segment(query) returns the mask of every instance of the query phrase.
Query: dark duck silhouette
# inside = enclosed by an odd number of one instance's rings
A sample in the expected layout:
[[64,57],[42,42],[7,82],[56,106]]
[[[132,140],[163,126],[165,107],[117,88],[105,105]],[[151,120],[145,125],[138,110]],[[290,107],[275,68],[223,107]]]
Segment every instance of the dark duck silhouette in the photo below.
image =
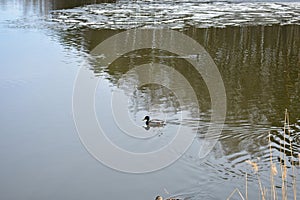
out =
[[146,122],[145,122],[147,126],[152,127],[161,127],[165,125],[166,125],[165,121],[157,119],[152,119],[151,121],[149,116],[145,116],[143,120],[144,122],[146,119]]

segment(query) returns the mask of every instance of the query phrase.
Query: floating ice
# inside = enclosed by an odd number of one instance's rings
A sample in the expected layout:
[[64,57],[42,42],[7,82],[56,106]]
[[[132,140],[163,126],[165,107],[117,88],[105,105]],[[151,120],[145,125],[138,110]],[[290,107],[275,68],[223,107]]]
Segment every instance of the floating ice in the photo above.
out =
[[162,27],[166,27],[174,29],[181,29],[187,26],[204,27],[212,26],[216,27],[233,26],[254,25],[258,24],[262,25],[279,24],[300,24],[300,2],[286,2],[282,3],[268,2],[244,2],[240,3],[234,2],[225,2],[221,1],[217,2],[180,1],[166,0],[137,0],[133,1],[127,0],[122,0],[115,3],[106,3],[89,5],[72,9],[52,11],[50,20],[58,23],[65,27],[71,28],[83,28],[87,27],[95,29],[109,28],[114,29],[128,29],[136,27],[153,28]]

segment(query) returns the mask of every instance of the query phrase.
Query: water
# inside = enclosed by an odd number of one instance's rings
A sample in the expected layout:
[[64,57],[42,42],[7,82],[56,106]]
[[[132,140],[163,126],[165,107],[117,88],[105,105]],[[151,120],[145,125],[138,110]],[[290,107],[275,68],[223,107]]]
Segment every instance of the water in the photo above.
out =
[[[123,1],[93,5],[84,5],[79,2],[55,1],[51,3],[47,1],[2,1],[0,12],[0,38],[1,50],[0,85],[1,99],[0,104],[1,146],[0,195],[2,199],[153,199],[159,194],[166,197],[175,196],[190,199],[225,199],[236,187],[245,192],[245,174],[248,173],[248,189],[249,199],[256,199],[260,196],[257,179],[250,166],[245,161],[249,159],[258,163],[260,176],[264,185],[269,189],[270,152],[268,142],[270,132],[273,161],[279,169],[279,159],[285,148],[287,157],[289,197],[291,198],[292,165],[299,165],[299,154],[300,103],[299,99],[300,77],[300,49],[299,2],[276,3],[271,1],[258,3],[229,1],[207,2],[184,1],[170,6],[172,2],[153,1],[130,3]],[[135,51],[122,56],[113,62],[109,67],[100,65],[98,60],[91,59],[90,52],[102,41],[133,26],[144,27],[170,27],[184,33],[199,42],[211,56],[219,70],[225,85],[227,100],[227,114],[223,131],[215,147],[204,159],[200,159],[197,153],[204,139],[211,116],[211,100],[204,79],[196,73],[185,58],[163,51],[147,49]],[[158,150],[173,139],[180,123],[191,133],[196,132],[197,137],[190,149],[175,163],[161,170],[145,174],[129,174],[110,169],[93,158],[86,150],[79,138],[73,121],[72,98],[74,83],[79,69],[83,62],[87,62],[93,78],[100,78],[95,97],[96,115],[106,131],[110,133],[108,137],[119,146],[133,152],[146,152]],[[199,102],[195,105],[190,93],[186,93],[186,106],[180,105],[179,100],[174,91],[158,85],[145,85],[137,88],[139,74],[136,70],[124,77],[127,72],[135,67],[149,62],[160,63],[174,68],[188,80],[196,93]],[[125,128],[137,127],[141,135],[148,138],[143,140],[124,135],[116,125],[109,104],[113,92],[119,92],[125,100],[120,106],[128,109],[128,121],[124,119]],[[155,117],[167,120],[167,127],[144,129],[141,119],[148,113]],[[165,73],[179,95],[188,89],[173,73]],[[285,109],[288,109],[291,128],[291,136],[285,135],[282,130]],[[130,15],[122,16],[115,8],[125,7]],[[140,21],[134,20],[135,24],[129,22],[138,16],[149,16]],[[280,187],[281,183],[277,174],[275,186]],[[296,170],[298,189],[299,181],[299,166]],[[97,3],[96,1],[85,1],[84,4]],[[129,11],[140,7],[140,12]],[[197,59],[197,55],[188,55],[193,59]],[[167,13],[163,14],[165,7],[169,9]],[[288,147],[293,144],[293,153]],[[165,71],[156,70],[157,75]],[[179,6],[189,8],[179,10]],[[208,21],[207,25],[203,21],[203,17]],[[221,11],[225,5],[227,10]],[[116,42],[112,46],[121,45]],[[160,10],[157,4],[164,8]],[[194,111],[198,106],[199,112]],[[278,195],[282,195],[279,188]]]

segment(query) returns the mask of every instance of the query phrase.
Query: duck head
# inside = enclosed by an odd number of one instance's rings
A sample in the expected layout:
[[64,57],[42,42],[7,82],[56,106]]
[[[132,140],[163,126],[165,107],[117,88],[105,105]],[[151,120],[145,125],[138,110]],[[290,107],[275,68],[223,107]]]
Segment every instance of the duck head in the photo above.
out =
[[145,121],[148,122],[150,121],[150,117],[149,116],[145,116],[143,120],[143,121],[147,120]]
[[157,196],[155,200],[162,200],[164,199],[160,196]]

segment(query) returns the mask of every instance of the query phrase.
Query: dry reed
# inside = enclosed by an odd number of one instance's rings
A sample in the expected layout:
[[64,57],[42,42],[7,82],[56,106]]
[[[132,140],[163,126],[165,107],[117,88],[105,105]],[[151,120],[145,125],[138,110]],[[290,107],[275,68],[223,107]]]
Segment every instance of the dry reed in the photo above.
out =
[[[291,133],[289,121],[289,115],[287,109],[285,111],[285,117],[283,129],[283,149],[280,142],[280,156],[279,158],[280,162],[281,180],[281,184],[282,200],[288,200],[288,191],[287,180],[288,168],[286,164],[287,158],[286,141],[287,135],[288,137],[289,144],[289,149],[291,157],[292,179],[293,199],[296,200],[297,198],[296,175],[296,167],[292,157],[294,155],[292,142],[291,137]],[[275,163],[273,163],[273,158],[271,140],[271,134],[269,131],[268,139],[270,154],[270,189],[271,189],[269,197],[274,200],[278,199],[275,183],[274,177],[278,175],[278,171]],[[259,168],[258,163],[247,159],[246,163],[250,164],[253,170],[257,177],[261,198],[263,200],[267,199],[268,192],[265,187],[263,187],[259,174]],[[248,200],[248,175],[246,172],[246,182],[245,197],[243,196],[238,188],[235,188],[233,192],[228,196],[227,200],[229,200],[237,192],[241,198]],[[300,154],[298,151],[298,164],[300,168]]]

